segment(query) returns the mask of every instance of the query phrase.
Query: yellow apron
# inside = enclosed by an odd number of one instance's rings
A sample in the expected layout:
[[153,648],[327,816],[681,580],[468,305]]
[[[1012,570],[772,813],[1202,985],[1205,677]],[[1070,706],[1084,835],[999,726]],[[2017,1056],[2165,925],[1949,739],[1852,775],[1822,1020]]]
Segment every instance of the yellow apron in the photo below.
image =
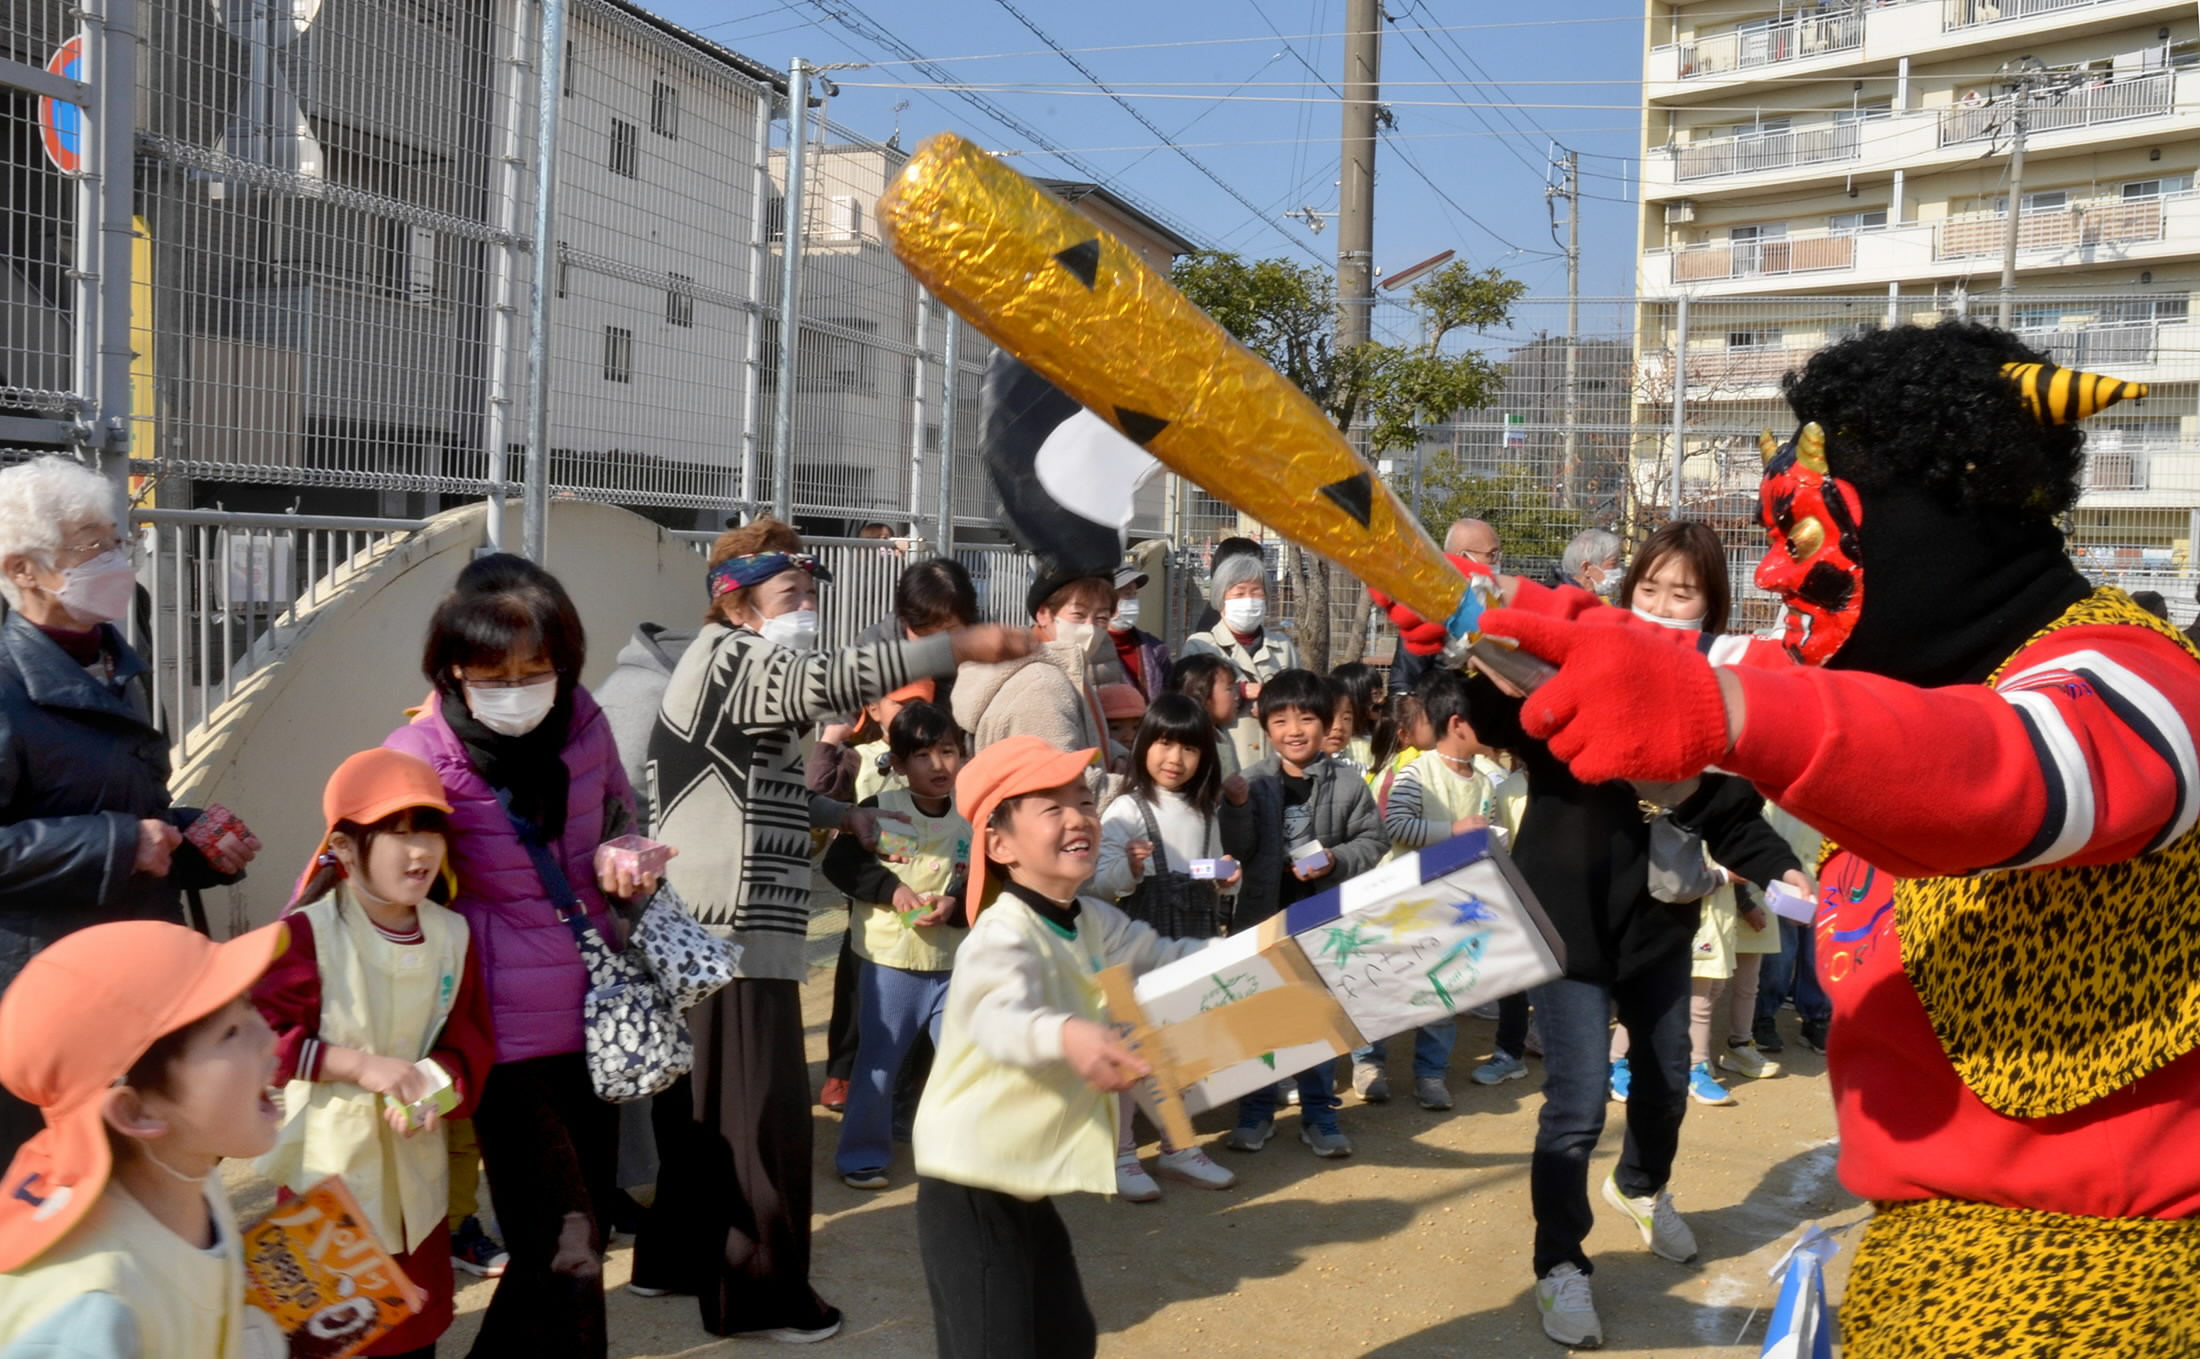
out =
[[[902,813],[908,823],[881,823],[918,841],[910,863],[888,865],[897,880],[920,894],[944,893],[955,876],[956,864],[968,865],[974,836],[970,824],[956,812],[934,819],[917,810],[912,794],[905,787],[879,792],[876,803],[881,811]],[[909,926],[888,903],[860,903],[855,908],[856,929],[851,941],[857,956],[880,965],[916,972],[944,972],[952,968],[955,951],[967,931],[956,926]]]
[[[453,1007],[467,949],[468,926],[454,911],[427,901],[418,907],[422,944],[398,944],[385,938],[341,884],[333,894],[301,909],[311,924],[321,979],[320,1042],[414,1062],[428,1055]],[[259,1162],[260,1172],[295,1194],[331,1175],[341,1176],[367,1214],[380,1242],[392,1252],[409,1252],[447,1226],[448,1161],[443,1133],[398,1136],[383,1120],[381,1097],[346,1082],[292,1080],[284,1091],[285,1120],[276,1147]]]

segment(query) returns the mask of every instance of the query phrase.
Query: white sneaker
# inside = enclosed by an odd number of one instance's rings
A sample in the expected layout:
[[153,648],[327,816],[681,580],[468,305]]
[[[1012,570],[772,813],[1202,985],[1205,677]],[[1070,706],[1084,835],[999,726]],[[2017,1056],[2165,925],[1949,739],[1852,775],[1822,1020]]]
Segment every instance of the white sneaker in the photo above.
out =
[[1556,1266],[1536,1284],[1536,1297],[1545,1332],[1553,1341],[1575,1348],[1598,1348],[1602,1343],[1601,1322],[1595,1310],[1589,1278],[1570,1262]]
[[1719,1055],[1717,1064],[1721,1069],[1752,1078],[1769,1078],[1779,1075],[1782,1069],[1779,1063],[1763,1055],[1753,1043],[1743,1044],[1730,1044],[1726,1051]]
[[1134,1154],[1119,1157],[1116,1170],[1117,1196],[1129,1202],[1138,1203],[1152,1202],[1161,1198],[1161,1189],[1144,1169],[1138,1157]]
[[1661,1191],[1654,1196],[1635,1198],[1626,1197],[1616,1184],[1616,1173],[1607,1177],[1602,1192],[1607,1203],[1627,1215],[1637,1227],[1645,1244],[1654,1254],[1677,1263],[1693,1263],[1698,1257],[1698,1246],[1691,1230],[1675,1209],[1669,1192]]
[[1199,1147],[1161,1152],[1154,1172],[1157,1176],[1205,1189],[1224,1190],[1235,1187],[1238,1181],[1234,1174],[1215,1162]]

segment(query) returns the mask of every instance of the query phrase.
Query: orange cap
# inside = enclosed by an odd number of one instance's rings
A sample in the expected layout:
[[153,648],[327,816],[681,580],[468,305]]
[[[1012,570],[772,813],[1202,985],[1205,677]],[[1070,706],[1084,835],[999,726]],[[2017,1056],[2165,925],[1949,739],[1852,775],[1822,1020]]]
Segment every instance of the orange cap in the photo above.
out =
[[111,1153],[103,1118],[107,1093],[159,1039],[213,1013],[246,992],[287,945],[288,927],[278,921],[219,945],[184,926],[156,921],[101,924],[67,935],[35,956],[0,997],[0,1085],[43,1111],[46,1127],[19,1149],[0,1182],[0,1272],[18,1270],[62,1238],[97,1203],[111,1172]]
[[449,814],[452,810],[437,772],[426,760],[406,752],[382,746],[353,754],[339,765],[325,786],[323,798],[324,836],[305,867],[293,895],[304,889],[322,855],[327,853],[335,825],[344,820],[364,827],[410,808],[429,808]]
[[884,696],[886,700],[905,704],[918,701],[931,702],[936,701],[937,689],[936,681],[930,677],[925,677],[916,680]]
[[975,838],[966,891],[967,917],[973,923],[985,904],[986,857],[983,838],[988,820],[1001,802],[1021,795],[1053,789],[1082,779],[1086,770],[1100,760],[1096,748],[1065,753],[1033,735],[1015,735],[983,748],[957,775],[955,806],[967,817]]
[[1147,710],[1147,701],[1138,688],[1126,683],[1113,683],[1100,686],[1098,693],[1104,716],[1107,721],[1142,717]]

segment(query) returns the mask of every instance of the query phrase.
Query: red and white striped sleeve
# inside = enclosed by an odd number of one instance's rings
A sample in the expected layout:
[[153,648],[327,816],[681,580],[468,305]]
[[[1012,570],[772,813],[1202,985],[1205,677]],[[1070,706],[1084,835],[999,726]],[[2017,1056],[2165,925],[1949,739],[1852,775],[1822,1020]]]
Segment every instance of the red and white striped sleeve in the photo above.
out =
[[1878,676],[1782,665],[1778,647],[1752,646],[1723,659],[1741,681],[1748,709],[1743,735],[1719,767],[1753,780],[1776,803],[1888,872],[1913,877],[2125,860],[2157,848],[2190,830],[2200,816],[2200,764],[2192,732],[2200,717],[2200,664],[2169,639],[2137,626],[2107,625],[2064,629],[2025,648],[2008,664],[1999,685],[1922,689]]

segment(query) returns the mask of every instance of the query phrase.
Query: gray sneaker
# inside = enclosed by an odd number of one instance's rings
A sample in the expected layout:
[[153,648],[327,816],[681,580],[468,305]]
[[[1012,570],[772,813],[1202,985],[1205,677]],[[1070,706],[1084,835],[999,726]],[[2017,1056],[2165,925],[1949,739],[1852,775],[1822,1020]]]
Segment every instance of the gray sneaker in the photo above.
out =
[[1224,1141],[1224,1145],[1231,1150],[1250,1153],[1260,1151],[1275,1135],[1276,1131],[1273,1119],[1263,1119],[1260,1123],[1251,1125],[1240,1125],[1234,1128]]
[[1383,1068],[1372,1063],[1355,1063],[1352,1072],[1352,1090],[1363,1102],[1372,1104],[1387,1102],[1391,1094]]
[[1491,1086],[1513,1079],[1524,1078],[1527,1074],[1524,1059],[1498,1050],[1492,1056],[1473,1071],[1471,1078],[1475,1083]]
[[1536,1284],[1536,1299],[1547,1336],[1558,1343],[1575,1348],[1590,1349],[1600,1347],[1602,1342],[1601,1323],[1595,1310],[1589,1279],[1572,1263],[1557,1266]]
[[1317,1157],[1326,1159],[1347,1157],[1353,1154],[1353,1146],[1348,1137],[1339,1130],[1324,1130],[1308,1126],[1301,1126],[1300,1138],[1313,1152]]
[[1607,1203],[1627,1215],[1637,1228],[1645,1244],[1654,1254],[1677,1263],[1692,1263],[1698,1258],[1698,1246],[1691,1230],[1674,1207],[1670,1193],[1662,1191],[1652,1196],[1629,1198],[1618,1188],[1615,1174],[1607,1176],[1602,1192]]
[[1436,1111],[1453,1109],[1453,1099],[1444,1080],[1436,1077],[1422,1077],[1416,1079],[1415,1088],[1417,1100],[1425,1110]]

